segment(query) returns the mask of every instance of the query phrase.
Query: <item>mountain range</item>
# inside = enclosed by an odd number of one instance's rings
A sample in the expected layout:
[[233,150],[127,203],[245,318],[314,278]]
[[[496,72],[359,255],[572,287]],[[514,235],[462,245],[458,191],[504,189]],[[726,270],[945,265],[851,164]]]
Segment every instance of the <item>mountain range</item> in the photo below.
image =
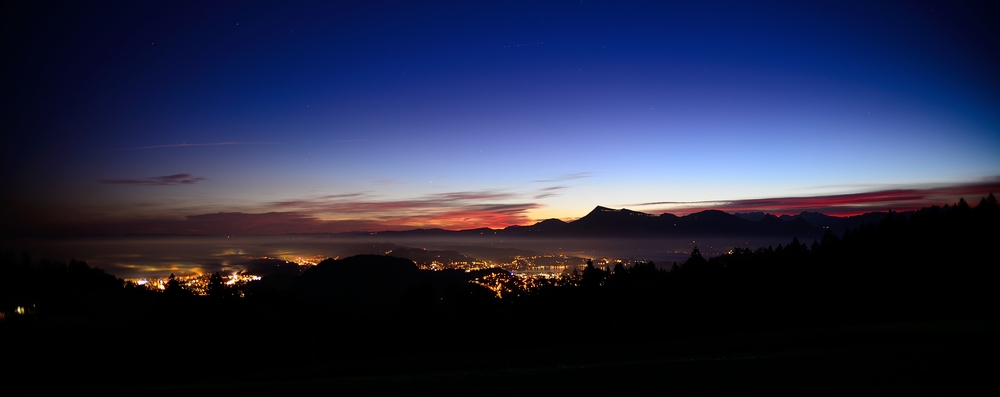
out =
[[875,212],[847,217],[837,217],[815,212],[803,212],[794,216],[785,215],[779,216],[757,212],[731,214],[717,210],[707,210],[683,216],[678,216],[667,213],[656,215],[625,209],[614,209],[598,206],[585,216],[573,221],[567,222],[557,219],[547,219],[528,226],[511,226],[501,229],[490,229],[486,228],[452,231],[441,229],[420,229],[405,231],[380,232],[379,234],[443,236],[493,234],[514,237],[630,237],[737,236],[778,236],[807,238],[819,238],[828,229],[839,235],[848,229],[856,228],[865,223],[876,223],[886,216],[886,212]]

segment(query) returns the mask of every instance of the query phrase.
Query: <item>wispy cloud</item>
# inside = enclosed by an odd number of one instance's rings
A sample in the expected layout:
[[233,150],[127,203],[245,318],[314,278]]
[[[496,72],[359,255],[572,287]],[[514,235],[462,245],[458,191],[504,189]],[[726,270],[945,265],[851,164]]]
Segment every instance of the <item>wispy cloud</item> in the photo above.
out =
[[594,177],[592,172],[580,172],[578,173],[564,174],[564,175],[549,179],[544,179],[534,180],[531,182],[545,183],[560,182],[579,179]]
[[691,213],[709,209],[715,209],[732,212],[759,211],[781,214],[790,214],[805,211],[818,211],[833,215],[850,215],[879,210],[914,210],[928,206],[952,203],[963,197],[971,200],[975,200],[992,192],[1000,192],[1000,181],[993,180],[984,182],[943,185],[925,188],[895,189],[886,189],[855,193],[812,196],[763,198],[755,199],[698,201],[689,202],[667,201],[640,203],[631,205],[633,207],[657,207],[648,211],[660,211],[681,214]]
[[495,191],[459,191],[433,194],[402,200],[379,200],[375,197],[359,193],[331,195],[305,199],[280,201],[266,204],[264,208],[273,208],[286,210],[290,209],[322,213],[384,213],[392,211],[421,211],[486,202],[504,201],[514,199],[519,196],[510,193]]
[[520,195],[502,191],[484,190],[482,191],[460,191],[431,194],[400,200],[382,200],[375,196],[360,194],[346,194],[294,200],[288,200],[269,203],[262,207],[265,211],[282,211],[309,214],[318,217],[326,217],[363,219],[383,225],[399,225],[411,227],[437,227],[449,229],[488,227],[499,228],[519,224],[527,224],[533,221],[526,213],[540,206],[535,203],[525,203]]
[[519,224],[527,224],[533,222],[525,213],[539,205],[531,203],[509,204],[475,204],[409,211],[393,211],[379,214],[373,213],[354,214],[357,218],[326,220],[313,213],[297,211],[275,211],[259,213],[241,212],[222,212],[191,215],[178,219],[141,219],[112,222],[91,222],[65,225],[64,230],[74,234],[119,234],[126,233],[149,234],[203,234],[226,235],[259,235],[297,233],[332,233],[356,231],[368,232],[372,231],[405,230],[417,228],[440,228],[456,230],[486,227],[499,228]]
[[324,233],[350,231],[394,230],[400,226],[385,225],[372,220],[325,221],[308,214],[288,212],[249,213],[241,212],[218,212],[192,215],[177,219],[145,219],[103,223],[99,222],[91,222],[67,226],[69,232],[79,234],[103,233],[114,234],[130,233],[143,234],[203,234],[226,235],[257,235],[299,233]]
[[430,200],[453,202],[457,201],[484,200],[508,199],[516,197],[512,194],[494,191],[463,191],[459,192],[454,192],[435,194],[429,196]]
[[[526,225],[536,222],[529,213],[544,206],[534,201],[540,197],[571,187],[559,185],[535,189],[535,200],[527,192],[515,193],[501,190],[457,191],[423,195],[402,199],[383,199],[371,193],[351,192],[272,202],[231,212],[214,212],[206,208],[190,208],[154,219],[96,220],[67,224],[51,223],[57,229],[76,234],[99,233],[266,234],[401,230],[419,228],[468,229],[484,227],[501,228],[512,225]],[[879,210],[891,209],[900,211],[956,202],[962,196],[975,205],[979,197],[1000,191],[1000,179],[987,179],[977,183],[940,185],[932,187],[900,189],[896,188],[828,195],[704,201],[662,201],[633,204],[624,206],[649,212],[669,212],[681,215],[708,209],[717,209],[731,212],[762,211],[777,214],[791,214],[806,211],[818,211],[833,215],[850,215]],[[205,179],[185,174],[135,179],[104,180],[100,183],[156,186],[191,184]]]
[[231,141],[227,142],[199,143],[188,143],[170,144],[135,147],[121,149],[124,150],[136,150],[147,149],[166,148],[185,147],[208,146],[218,146],[241,145],[266,145],[277,144],[277,142],[244,142]]
[[412,214],[408,216],[400,214],[379,220],[384,223],[408,225],[422,225],[419,227],[436,227],[455,230],[479,228],[483,227],[498,228],[514,225],[523,225],[533,223],[526,213],[532,209],[538,208],[539,204],[529,203],[516,203],[514,204],[491,204],[471,205],[423,213]]
[[345,194],[337,194],[320,196],[319,199],[323,199],[327,200],[338,199],[354,198],[363,197],[367,194],[363,193],[347,193]]
[[108,184],[142,185],[149,186],[161,186],[184,185],[190,185],[206,179],[203,177],[195,177],[189,174],[174,174],[174,175],[151,177],[136,179],[114,179],[100,180],[99,183]]
[[568,186],[551,186],[539,189],[538,189],[540,193],[534,196],[534,199],[537,200],[558,195],[558,191],[568,188]]

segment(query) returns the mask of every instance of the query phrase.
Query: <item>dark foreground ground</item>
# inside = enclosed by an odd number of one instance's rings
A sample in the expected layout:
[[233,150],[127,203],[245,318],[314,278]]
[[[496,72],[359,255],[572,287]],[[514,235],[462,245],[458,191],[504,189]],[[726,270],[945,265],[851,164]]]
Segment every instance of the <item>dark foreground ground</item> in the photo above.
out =
[[780,395],[945,395],[959,392],[970,393],[990,384],[995,371],[977,367],[977,354],[941,346],[881,346],[872,348],[820,349],[749,352],[697,356],[667,357],[656,359],[589,362],[542,366],[519,366],[409,374],[309,378],[282,381],[215,383],[179,386],[176,391],[262,391],[278,393],[322,390],[359,394],[371,392],[399,392],[425,390],[458,394],[499,395],[534,394],[622,394],[733,395],[746,393]]
[[[380,364],[393,368],[385,374],[338,376],[338,365],[294,369],[298,375],[272,373],[272,380],[199,383],[176,385],[177,390],[196,390],[299,392],[316,390],[339,391],[357,394],[380,391],[404,391],[427,390],[450,393],[500,395],[536,393],[725,395],[756,393],[788,395],[942,395],[993,389],[997,366],[997,323],[951,323],[913,324],[813,330],[775,334],[739,335],[656,343],[625,343],[582,347],[584,352],[570,347],[526,346],[522,349],[482,351],[477,354],[407,357]],[[376,370],[379,362],[362,364]]]
[[366,357],[309,356],[308,343],[289,344],[301,353],[295,361],[273,362],[283,358],[255,355],[251,344],[217,344],[218,350],[195,346],[163,350],[160,345],[88,347],[50,333],[51,329],[5,328],[5,370],[2,378],[6,386],[21,385],[36,393],[106,392],[151,394],[326,393],[366,394],[378,392],[430,392],[452,394],[500,395],[553,393],[594,394],[725,395],[750,393],[780,395],[965,395],[994,389],[1000,354],[1000,321],[986,320],[885,324],[730,335],[659,341],[654,334],[594,336],[609,343],[563,344],[558,337],[526,334],[516,338],[484,337],[482,345],[449,351],[398,355],[382,353]]

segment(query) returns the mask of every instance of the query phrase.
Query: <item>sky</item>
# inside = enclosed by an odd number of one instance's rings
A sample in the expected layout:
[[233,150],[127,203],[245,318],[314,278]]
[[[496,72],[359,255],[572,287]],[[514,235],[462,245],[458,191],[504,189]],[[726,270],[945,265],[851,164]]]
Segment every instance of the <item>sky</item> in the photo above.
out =
[[837,215],[948,204],[1000,191],[1000,13],[987,2],[632,2],[562,1],[443,2],[146,2],[27,2],[2,5],[3,86],[2,217],[7,233],[92,233],[261,234],[391,230],[440,227],[450,229],[523,225],[550,218],[573,220],[599,206],[681,215],[709,208],[791,214],[812,210]]

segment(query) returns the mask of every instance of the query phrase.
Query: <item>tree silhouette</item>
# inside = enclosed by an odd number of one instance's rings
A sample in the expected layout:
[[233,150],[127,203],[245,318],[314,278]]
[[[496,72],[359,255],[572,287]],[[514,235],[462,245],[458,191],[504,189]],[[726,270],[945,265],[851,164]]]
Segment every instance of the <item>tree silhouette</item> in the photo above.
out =
[[959,202],[955,205],[955,209],[961,211],[966,211],[970,209],[970,207],[966,200],[964,198],[960,198]]
[[979,205],[977,206],[977,210],[983,211],[988,209],[992,209],[992,207],[996,207],[998,204],[997,200],[992,191],[988,196],[981,199]]
[[166,288],[164,292],[166,294],[169,296],[175,296],[184,295],[186,291],[180,286],[180,282],[176,279],[175,274],[171,273],[168,280]]
[[218,299],[223,297],[226,293],[226,288],[222,278],[218,272],[216,272],[210,277],[207,289],[207,293],[210,297]]
[[581,281],[581,285],[585,288],[596,288],[602,286],[609,272],[596,268],[593,264],[592,260],[588,259],[587,262],[587,266],[583,272]]

